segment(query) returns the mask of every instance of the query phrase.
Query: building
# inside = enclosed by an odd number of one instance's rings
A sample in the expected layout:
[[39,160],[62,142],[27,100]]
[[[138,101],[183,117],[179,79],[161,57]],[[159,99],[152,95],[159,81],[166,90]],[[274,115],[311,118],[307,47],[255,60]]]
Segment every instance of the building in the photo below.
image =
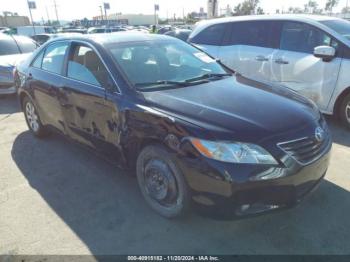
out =
[[208,0],[207,4],[207,8],[208,16],[209,19],[212,18],[218,17],[218,0]]
[[3,12],[4,15],[0,15],[0,26],[3,27],[13,27],[26,26],[30,25],[30,21],[28,17],[24,16],[20,16],[16,13],[7,12]]
[[130,25],[134,26],[141,25],[147,26],[155,24],[155,16],[153,15],[133,14],[110,14],[108,17],[109,20],[115,20],[120,21],[124,24]]

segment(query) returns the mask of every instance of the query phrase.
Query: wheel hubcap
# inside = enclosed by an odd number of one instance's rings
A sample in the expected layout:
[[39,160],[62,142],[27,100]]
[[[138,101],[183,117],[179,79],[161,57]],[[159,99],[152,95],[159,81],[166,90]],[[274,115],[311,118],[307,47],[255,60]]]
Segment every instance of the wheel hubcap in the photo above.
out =
[[26,105],[26,117],[29,125],[31,129],[35,132],[37,132],[39,129],[38,115],[36,113],[34,105],[30,102],[29,101]]
[[152,199],[163,205],[169,205],[173,204],[177,196],[178,192],[175,179],[172,172],[168,166],[164,161],[160,160],[150,160],[145,166],[144,173],[145,183],[145,187],[146,191]]
[[345,112],[346,118],[349,123],[350,123],[350,102],[349,102],[346,107]]

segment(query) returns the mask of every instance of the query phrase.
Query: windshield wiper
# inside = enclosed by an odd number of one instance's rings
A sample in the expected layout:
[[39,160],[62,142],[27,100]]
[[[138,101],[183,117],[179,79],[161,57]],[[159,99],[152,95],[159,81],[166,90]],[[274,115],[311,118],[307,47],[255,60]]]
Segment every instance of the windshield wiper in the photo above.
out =
[[188,83],[202,80],[207,79],[216,78],[220,78],[228,76],[232,76],[232,74],[226,73],[208,73],[197,77],[185,80],[186,83]]
[[186,86],[189,85],[185,82],[176,81],[166,80],[158,80],[160,81],[152,82],[137,83],[136,82],[135,87],[146,87],[151,86],[168,85],[182,86]]

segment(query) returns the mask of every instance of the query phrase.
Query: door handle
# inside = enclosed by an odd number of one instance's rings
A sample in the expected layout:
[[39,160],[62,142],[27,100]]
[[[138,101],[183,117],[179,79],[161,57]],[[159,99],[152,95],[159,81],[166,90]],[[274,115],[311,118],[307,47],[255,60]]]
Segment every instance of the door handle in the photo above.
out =
[[289,64],[289,62],[285,60],[284,60],[281,58],[278,59],[277,60],[276,58],[275,63],[283,65]]
[[261,62],[266,62],[270,60],[266,57],[262,56],[256,56],[255,60]]
[[32,80],[33,78],[32,73],[29,73],[27,77],[27,80]]

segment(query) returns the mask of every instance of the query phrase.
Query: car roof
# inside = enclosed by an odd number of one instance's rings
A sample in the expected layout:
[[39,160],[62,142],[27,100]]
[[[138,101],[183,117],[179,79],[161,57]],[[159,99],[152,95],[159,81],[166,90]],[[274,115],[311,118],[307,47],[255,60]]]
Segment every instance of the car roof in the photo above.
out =
[[305,14],[279,14],[281,15],[275,14],[277,15],[249,15],[245,16],[229,17],[215,19],[207,20],[200,21],[198,24],[203,25],[208,25],[220,23],[231,22],[241,21],[260,20],[290,20],[304,22],[312,22],[310,21],[317,22],[331,20],[342,20],[339,18],[319,15]]
[[168,40],[172,40],[173,42],[173,38],[168,36],[155,34],[149,34],[137,32],[128,31],[126,32],[115,32],[111,33],[93,34],[81,35],[66,37],[65,36],[60,38],[60,40],[64,40],[62,39],[68,40],[85,41],[98,43],[102,45],[104,45],[114,43],[121,43],[136,42],[151,41]]

